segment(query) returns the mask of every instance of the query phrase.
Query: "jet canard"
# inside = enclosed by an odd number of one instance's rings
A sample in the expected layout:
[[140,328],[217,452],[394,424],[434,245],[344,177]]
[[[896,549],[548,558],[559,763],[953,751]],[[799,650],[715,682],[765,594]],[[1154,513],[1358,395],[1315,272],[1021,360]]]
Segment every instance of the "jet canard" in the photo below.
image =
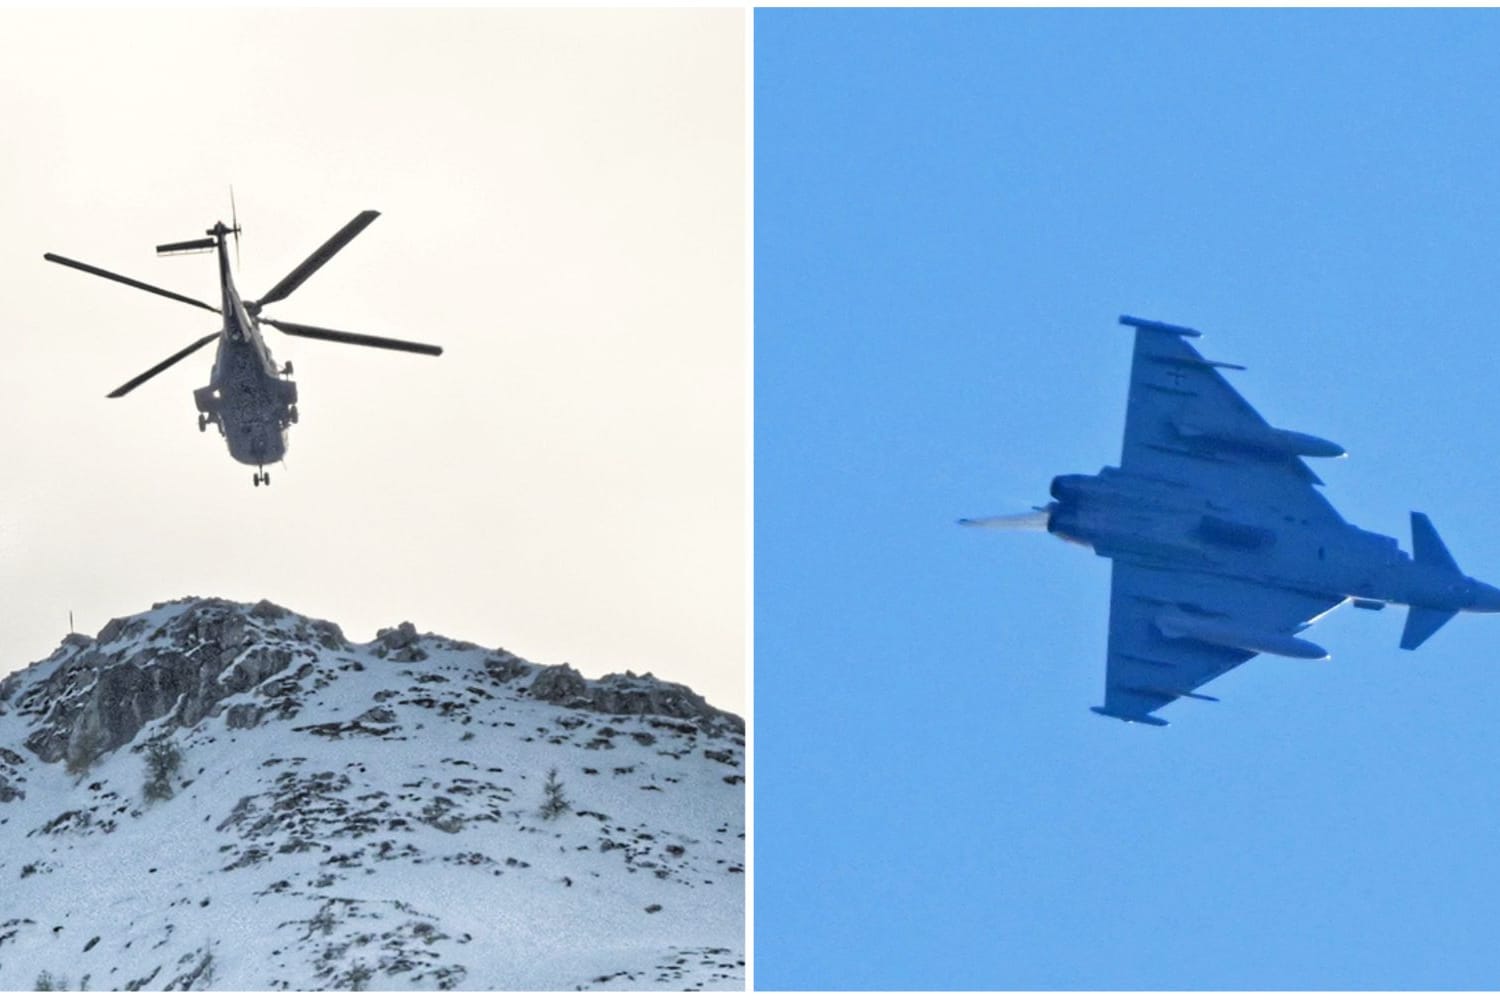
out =
[[1403,553],[1395,539],[1360,529],[1344,520],[1316,487],[1322,484],[1303,459],[1342,456],[1343,448],[1319,436],[1273,427],[1232,388],[1220,371],[1240,367],[1207,360],[1187,341],[1200,333],[1185,327],[1122,316],[1119,322],[1135,329],[1135,341],[1121,462],[1094,475],[1060,475],[1050,484],[1053,501],[1034,515],[961,521],[977,527],[1032,523],[1113,561],[1105,700],[1092,711],[1122,720],[1164,727],[1155,711],[1181,697],[1214,701],[1196,689],[1260,653],[1319,660],[1327,651],[1298,634],[1345,600],[1368,610],[1399,603],[1409,608],[1400,646],[1414,650],[1460,611],[1500,612],[1500,590],[1463,574],[1424,513],[1411,512],[1412,554]]

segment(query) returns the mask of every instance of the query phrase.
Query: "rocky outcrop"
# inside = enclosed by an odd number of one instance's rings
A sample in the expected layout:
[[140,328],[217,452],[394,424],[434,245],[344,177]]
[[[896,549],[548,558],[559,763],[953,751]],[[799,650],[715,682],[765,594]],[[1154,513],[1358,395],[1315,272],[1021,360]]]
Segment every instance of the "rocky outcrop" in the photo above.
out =
[[414,662],[428,658],[427,654],[420,646],[420,638],[412,622],[402,622],[398,627],[379,630],[373,648],[376,654],[395,662]]
[[20,770],[26,761],[21,755],[5,747],[0,747],[0,804],[26,797],[20,786],[25,782]]
[[545,667],[538,672],[528,691],[533,698],[570,707],[589,707],[585,695],[589,687],[580,673],[566,664]]
[[507,684],[530,673],[534,665],[523,659],[503,650],[499,650],[493,655],[485,657],[485,669],[496,684]]
[[[18,711],[47,709],[24,743],[43,762],[67,761],[71,767],[82,768],[100,755],[129,743],[143,727],[161,718],[186,728],[219,711],[224,699],[252,689],[301,660],[307,662],[316,650],[349,648],[338,628],[330,623],[299,618],[266,601],[250,608],[220,599],[188,600],[153,607],[176,612],[163,616],[151,614],[111,620],[88,645],[65,640],[62,662],[43,683],[32,688]],[[234,722],[254,725],[240,713]]]
[[[159,722],[185,728],[225,711],[225,701],[255,689],[270,697],[264,702],[228,705],[228,728],[254,729],[274,710],[284,718],[296,709],[299,686],[321,651],[349,652],[353,649],[335,624],[297,615],[265,599],[251,606],[219,599],[188,598],[154,605],[150,613],[111,620],[95,638],[70,634],[47,662],[52,672],[18,696],[23,670],[0,683],[0,714],[10,711],[35,717],[24,746],[46,763],[63,761],[80,770],[99,757],[131,742],[144,727]],[[693,721],[711,734],[744,732],[743,719],[716,709],[685,686],[627,672],[589,681],[568,664],[540,667],[501,649],[487,653],[484,666],[492,681],[502,685],[530,675],[529,697],[556,705],[616,716],[654,715]],[[429,650],[477,649],[472,645],[418,632],[410,621],[381,631],[368,647],[374,655],[397,664],[428,660]],[[22,794],[0,771],[0,801]]]
[[[685,687],[625,673],[591,681],[566,664],[544,667],[507,652],[419,632],[407,622],[363,644],[278,606],[189,598],[110,623],[98,638],[70,636],[55,653],[0,683],[0,991],[71,983],[80,989],[533,989],[742,988],[745,737]],[[518,914],[544,933],[516,936],[516,924],[495,915]]]
[[744,721],[738,716],[715,709],[703,698],[684,685],[657,680],[650,673],[640,676],[628,671],[622,674],[609,674],[597,681],[588,681],[570,666],[565,664],[541,669],[529,688],[530,697],[571,708],[613,715],[652,715],[696,721],[713,733],[728,731],[744,734]]

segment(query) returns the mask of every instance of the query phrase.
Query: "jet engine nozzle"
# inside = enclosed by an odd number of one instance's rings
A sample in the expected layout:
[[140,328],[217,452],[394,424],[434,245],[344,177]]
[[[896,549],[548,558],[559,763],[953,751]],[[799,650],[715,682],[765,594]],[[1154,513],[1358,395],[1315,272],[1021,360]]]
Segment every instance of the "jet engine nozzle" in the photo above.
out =
[[1076,502],[1084,497],[1090,483],[1095,477],[1079,474],[1068,474],[1054,477],[1050,486],[1050,495],[1055,499],[1062,502]]

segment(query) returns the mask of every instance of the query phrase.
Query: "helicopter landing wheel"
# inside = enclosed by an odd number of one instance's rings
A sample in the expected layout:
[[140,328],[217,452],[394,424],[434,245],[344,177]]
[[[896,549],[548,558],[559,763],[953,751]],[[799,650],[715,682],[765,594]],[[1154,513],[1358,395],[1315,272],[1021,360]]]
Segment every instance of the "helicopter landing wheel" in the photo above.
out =
[[293,367],[292,362],[288,361],[284,363],[281,374],[285,376],[289,376],[293,375]]
[[288,419],[291,424],[296,424],[298,421],[298,411],[296,406],[292,405],[288,411]]
[[200,413],[198,417],[198,425],[200,432],[205,432],[208,425],[208,418],[206,414]]

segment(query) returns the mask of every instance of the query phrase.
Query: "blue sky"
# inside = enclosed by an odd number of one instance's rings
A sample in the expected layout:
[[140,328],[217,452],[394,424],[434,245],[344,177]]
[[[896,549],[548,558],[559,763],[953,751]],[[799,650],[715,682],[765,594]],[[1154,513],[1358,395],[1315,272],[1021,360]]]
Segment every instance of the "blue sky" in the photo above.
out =
[[1330,500],[1354,523],[1409,543],[1408,510],[1427,511],[1465,571],[1499,583],[1500,423],[1500,17],[1489,11],[758,11],[755,24],[756,428],[756,983],[759,988],[1496,988],[1500,973],[1500,617],[1460,616],[1415,653],[1397,649],[1404,609],[1336,611],[1306,634],[1334,654],[1326,663],[1260,657],[1207,687],[1222,704],[1178,703],[1164,710],[1170,729],[1127,726],[1087,712],[1102,699],[1110,563],[1048,536],[966,532],[954,520],[1043,504],[1051,476],[1118,462],[1131,343],[1120,312],[1198,327],[1205,355],[1249,366],[1231,380],[1272,423],[1338,440],[1351,457],[1315,461]]

